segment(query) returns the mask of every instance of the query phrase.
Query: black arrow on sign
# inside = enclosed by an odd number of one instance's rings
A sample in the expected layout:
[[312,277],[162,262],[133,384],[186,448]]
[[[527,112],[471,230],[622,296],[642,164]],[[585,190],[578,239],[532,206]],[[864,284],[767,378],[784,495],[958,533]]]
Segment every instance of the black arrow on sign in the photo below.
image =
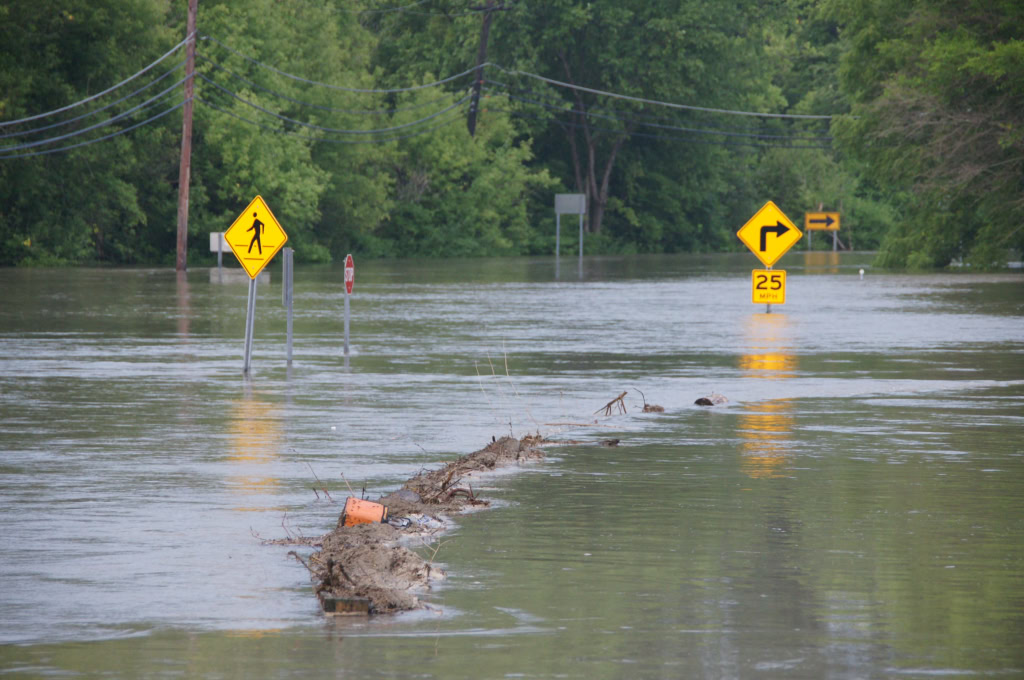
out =
[[762,252],[766,251],[766,238],[768,233],[773,233],[778,236],[782,236],[789,231],[789,227],[784,224],[779,220],[775,226],[762,226],[760,229],[760,251]]
[[810,219],[808,223],[824,223],[827,228],[834,222],[830,215],[826,215],[826,219]]

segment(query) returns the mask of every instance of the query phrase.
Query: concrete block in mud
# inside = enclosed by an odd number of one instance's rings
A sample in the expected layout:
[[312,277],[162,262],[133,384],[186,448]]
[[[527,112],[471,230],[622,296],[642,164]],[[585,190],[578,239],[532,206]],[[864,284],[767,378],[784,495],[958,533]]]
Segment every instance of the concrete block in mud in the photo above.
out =
[[324,593],[320,595],[323,611],[328,614],[339,616],[356,616],[369,615],[370,611],[370,601],[368,598],[347,596],[336,596]]

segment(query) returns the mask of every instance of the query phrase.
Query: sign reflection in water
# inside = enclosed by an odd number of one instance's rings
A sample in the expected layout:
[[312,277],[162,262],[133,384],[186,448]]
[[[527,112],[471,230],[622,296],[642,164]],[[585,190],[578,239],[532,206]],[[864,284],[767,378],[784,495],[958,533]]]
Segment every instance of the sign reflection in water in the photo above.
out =
[[[793,405],[789,398],[745,404],[746,412],[740,414],[738,432],[741,441],[742,471],[752,478],[776,478],[785,476],[783,469],[793,453],[791,437],[795,420],[792,413]],[[788,331],[788,317],[782,314],[753,314],[746,326],[748,352],[740,356],[739,365],[745,377],[763,379],[781,380],[793,377],[797,369],[797,357],[791,352],[791,341]]]
[[260,400],[247,389],[242,399],[234,402],[229,429],[229,450],[228,459],[232,465],[232,473],[228,480],[231,490],[245,498],[244,504],[236,510],[261,512],[285,509],[270,507],[272,499],[278,498],[277,486],[279,482],[273,470],[283,447],[283,437],[280,420],[276,414],[274,405]]

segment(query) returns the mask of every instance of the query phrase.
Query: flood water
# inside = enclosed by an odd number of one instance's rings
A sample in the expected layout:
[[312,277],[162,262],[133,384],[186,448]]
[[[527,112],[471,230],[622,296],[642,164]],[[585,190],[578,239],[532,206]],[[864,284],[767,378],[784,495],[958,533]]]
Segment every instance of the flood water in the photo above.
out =
[[[1013,274],[886,274],[869,268],[870,255],[792,252],[778,265],[789,272],[785,306],[750,304],[752,256],[588,258],[578,278],[575,259],[538,259],[356,263],[351,356],[344,358],[342,268],[295,267],[294,361],[287,366],[279,263],[259,289],[251,376],[241,375],[248,279],[197,268],[180,277],[170,270],[0,270],[0,674],[6,677],[685,678],[897,678],[1024,677],[1024,275]],[[421,547],[450,577],[425,596],[426,611],[368,619],[326,619],[319,611],[305,567],[262,538],[320,535],[333,527],[349,489],[375,498],[419,471],[480,448],[496,435],[539,433],[574,444],[548,448],[545,462],[478,481],[493,508],[461,517],[442,543]],[[624,390],[627,414],[594,414]],[[730,400],[711,409],[693,405],[694,399],[716,391]],[[663,414],[640,413],[644,401],[665,407]]]

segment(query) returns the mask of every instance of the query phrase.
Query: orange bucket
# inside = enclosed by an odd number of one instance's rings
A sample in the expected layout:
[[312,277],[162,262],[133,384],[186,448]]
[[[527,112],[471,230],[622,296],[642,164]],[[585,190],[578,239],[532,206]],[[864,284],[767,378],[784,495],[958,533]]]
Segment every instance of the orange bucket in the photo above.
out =
[[369,501],[357,499],[353,497],[348,497],[342,515],[342,525],[348,527],[366,523],[384,522],[388,514],[388,508],[381,504]]

